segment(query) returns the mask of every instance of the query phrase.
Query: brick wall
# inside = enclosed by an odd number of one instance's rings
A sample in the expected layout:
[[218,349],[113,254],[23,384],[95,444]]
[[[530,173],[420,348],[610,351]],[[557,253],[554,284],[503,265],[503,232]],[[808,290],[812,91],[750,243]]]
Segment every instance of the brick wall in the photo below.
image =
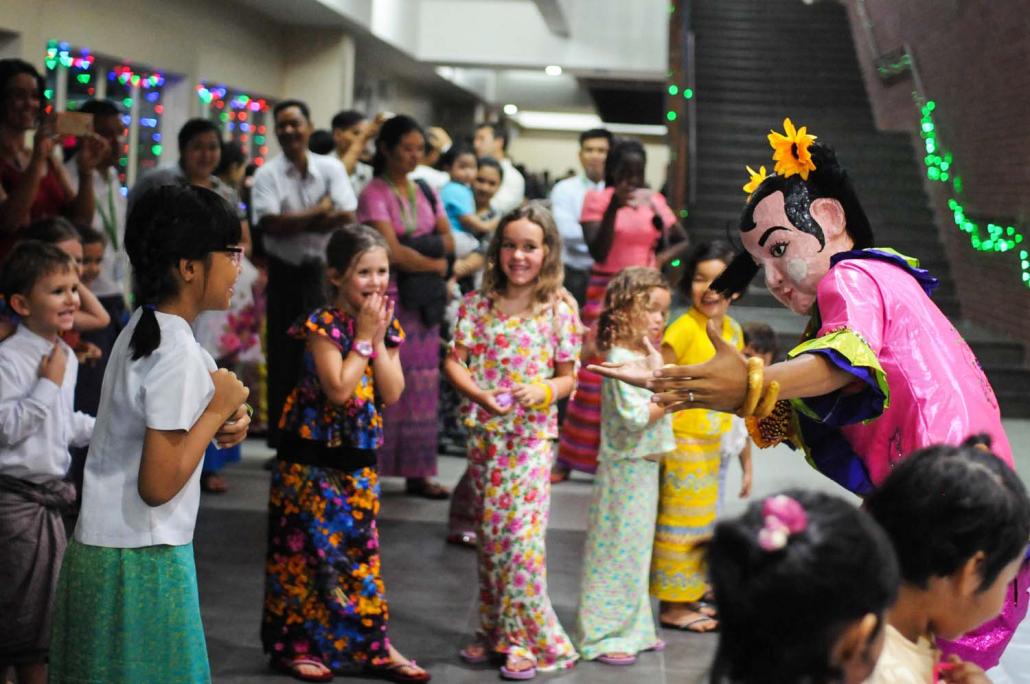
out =
[[[887,53],[908,43],[926,96],[938,103],[934,115],[942,145],[954,155],[955,171],[962,177],[964,190],[960,198],[970,215],[1016,222],[1027,239],[1020,247],[1030,250],[1030,14],[1025,3],[983,0],[839,0],[848,7],[854,41],[878,128],[912,132],[921,169],[924,146],[918,135],[919,114],[913,102],[914,79],[908,75],[887,86],[876,76],[872,52]],[[955,279],[964,317],[1030,343],[1030,289],[1022,285],[1017,255],[975,252],[966,235],[954,227],[941,184],[928,184],[928,190]],[[863,4],[870,29],[865,28],[860,9]]]

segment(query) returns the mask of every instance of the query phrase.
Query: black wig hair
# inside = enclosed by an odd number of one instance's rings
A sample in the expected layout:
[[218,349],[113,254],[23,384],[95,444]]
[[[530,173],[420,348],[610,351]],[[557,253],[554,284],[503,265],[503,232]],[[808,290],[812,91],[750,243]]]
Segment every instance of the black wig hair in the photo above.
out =
[[960,446],[941,445],[929,447],[913,453],[895,468],[880,487],[866,499],[867,510],[887,532],[895,547],[904,581],[924,589],[930,577],[950,576],[980,550],[985,554],[980,592],[991,586],[1003,568],[1025,552],[1030,538],[1030,501],[1025,487],[1013,469],[980,445],[991,442],[978,434]]
[[[754,211],[757,204],[778,190],[784,194],[785,213],[796,228],[817,237],[821,246],[826,246],[823,230],[811,215],[810,208],[812,201],[821,198],[835,199],[841,204],[845,219],[845,227],[857,250],[872,247],[874,242],[872,229],[849,176],[840,165],[832,148],[816,142],[810,148],[812,160],[816,167],[810,174],[807,181],[796,175],[786,177],[779,175],[770,176],[749,196],[740,220],[739,229],[742,233],[755,229]],[[713,284],[712,288],[727,296],[743,292],[757,273],[758,267],[751,255],[743,251]]]
[[719,600],[720,637],[712,669],[712,684],[795,684],[802,681],[817,684],[839,680],[840,674],[830,661],[831,649],[846,626],[871,613],[881,617],[895,598],[899,580],[896,560],[887,536],[868,515],[842,499],[823,493],[798,490],[783,492],[802,505],[808,521],[804,531],[791,535],[783,548],[774,552],[762,549],[757,538],[764,524],[763,501],[753,502],[742,516],[719,523],[706,549],[713,589]]
[[241,237],[241,226],[234,207],[216,193],[198,186],[178,184],[153,187],[145,192],[134,204],[128,216],[124,244],[133,268],[135,303],[144,308],[130,342],[133,361],[150,355],[160,344],[160,328],[152,307],[177,295],[179,286],[175,271],[181,260],[206,260],[211,252],[239,244]]

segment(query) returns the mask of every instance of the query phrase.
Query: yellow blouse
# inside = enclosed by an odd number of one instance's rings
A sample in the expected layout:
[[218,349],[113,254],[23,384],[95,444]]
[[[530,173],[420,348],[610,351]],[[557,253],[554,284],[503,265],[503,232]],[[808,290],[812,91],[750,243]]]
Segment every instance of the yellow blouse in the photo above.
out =
[[[667,327],[663,337],[663,346],[668,346],[674,351],[677,365],[699,364],[710,359],[715,355],[715,350],[706,333],[707,318],[692,308]],[[702,409],[690,409],[677,412],[673,415],[673,429],[676,434],[702,435],[711,436],[720,435],[729,430],[731,422],[731,414]],[[722,338],[740,350],[744,347],[742,327],[727,314],[723,319]]]

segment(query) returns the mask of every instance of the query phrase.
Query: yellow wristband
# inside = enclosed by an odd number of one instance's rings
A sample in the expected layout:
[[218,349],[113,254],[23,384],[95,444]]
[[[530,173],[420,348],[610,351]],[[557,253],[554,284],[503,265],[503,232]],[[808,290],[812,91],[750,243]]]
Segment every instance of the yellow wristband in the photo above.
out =
[[540,387],[545,391],[545,398],[538,404],[531,405],[531,408],[541,410],[548,408],[551,405],[554,395],[553,389],[550,383],[544,382],[537,382],[532,385]]

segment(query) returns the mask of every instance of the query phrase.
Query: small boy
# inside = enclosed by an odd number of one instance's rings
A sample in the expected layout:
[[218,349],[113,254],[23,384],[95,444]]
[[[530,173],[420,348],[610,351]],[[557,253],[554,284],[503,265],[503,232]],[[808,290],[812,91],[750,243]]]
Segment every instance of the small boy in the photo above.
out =
[[87,445],[96,419],[72,409],[79,362],[60,334],[71,329],[80,304],[78,271],[74,260],[59,248],[33,239],[16,244],[0,271],[0,291],[20,320],[17,331],[0,345],[0,559],[0,672],[13,665],[19,681],[45,681],[49,647],[51,615],[58,574],[67,539],[60,512],[74,500],[74,488],[63,480],[70,464],[69,445]]

